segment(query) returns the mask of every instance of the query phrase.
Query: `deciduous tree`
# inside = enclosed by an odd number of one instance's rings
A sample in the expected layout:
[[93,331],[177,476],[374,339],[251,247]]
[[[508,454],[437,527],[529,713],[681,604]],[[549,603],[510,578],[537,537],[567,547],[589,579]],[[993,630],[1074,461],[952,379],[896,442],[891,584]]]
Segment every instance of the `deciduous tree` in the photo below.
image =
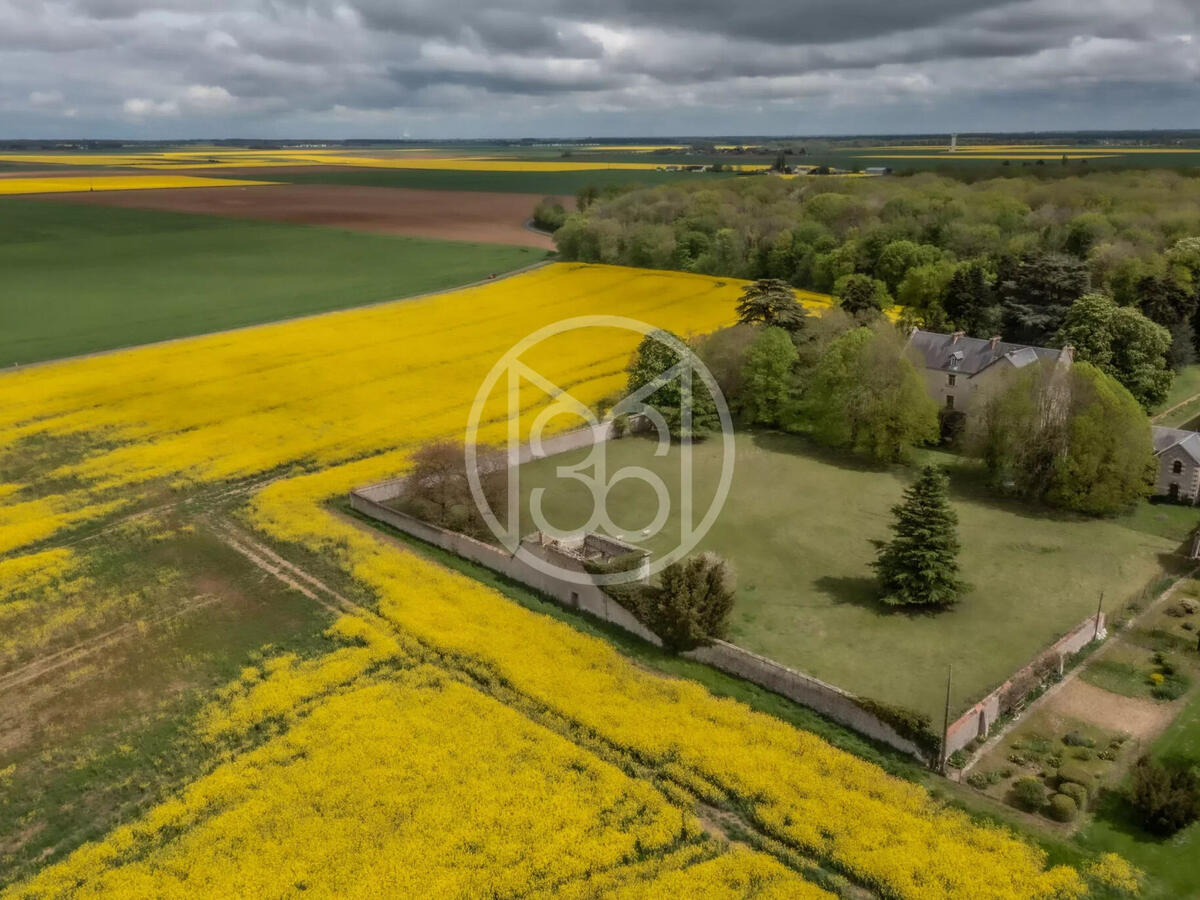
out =
[[807,380],[795,417],[789,420],[789,427],[807,428],[822,443],[856,449],[884,462],[906,458],[913,445],[938,439],[937,405],[929,398],[922,377],[905,355],[903,342],[888,324],[875,329],[860,327],[836,339],[821,356]]
[[793,372],[798,359],[798,353],[792,340],[783,328],[769,327],[761,330],[749,351],[742,373],[740,404],[742,415],[748,423],[772,427],[780,425],[790,400],[794,384]]
[[[668,331],[660,330],[647,335],[638,346],[628,370],[627,392],[631,394],[663,377],[663,383],[642,401],[657,411],[664,419],[673,437],[680,440],[701,439],[719,426],[719,419],[714,399],[707,385],[695,370],[698,359],[677,336]],[[687,363],[683,368],[691,368],[690,387],[685,385],[686,379],[680,376],[666,377],[679,363]]]
[[1147,410],[1165,399],[1173,377],[1167,362],[1172,340],[1169,331],[1130,307],[1120,307],[1107,295],[1091,293],[1079,298],[1070,308],[1058,336],[1060,344],[1074,346],[1076,360],[1090,363],[1118,380]]

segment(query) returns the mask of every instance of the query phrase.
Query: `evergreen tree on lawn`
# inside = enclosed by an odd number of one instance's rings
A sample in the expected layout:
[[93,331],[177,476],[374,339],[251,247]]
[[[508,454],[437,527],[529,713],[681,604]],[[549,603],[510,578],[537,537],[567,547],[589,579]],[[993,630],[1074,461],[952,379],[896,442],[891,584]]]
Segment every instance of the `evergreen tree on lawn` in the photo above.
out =
[[883,548],[874,566],[878,574],[884,602],[890,605],[945,608],[954,604],[967,587],[959,578],[957,558],[960,547],[957,535],[957,517],[948,501],[948,478],[936,466],[926,466],[915,483],[906,490],[903,502],[894,507],[893,539]]

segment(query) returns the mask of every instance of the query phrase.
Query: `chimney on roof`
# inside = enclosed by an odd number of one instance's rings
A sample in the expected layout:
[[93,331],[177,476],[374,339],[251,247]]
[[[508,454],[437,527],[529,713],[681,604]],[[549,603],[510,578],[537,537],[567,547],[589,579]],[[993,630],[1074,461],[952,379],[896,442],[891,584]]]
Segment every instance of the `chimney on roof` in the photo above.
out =
[[999,335],[994,335],[989,339],[990,349],[994,353],[1001,338]]
[[965,332],[961,331],[956,331],[951,335],[952,341],[952,345],[957,343],[959,339],[965,337]]

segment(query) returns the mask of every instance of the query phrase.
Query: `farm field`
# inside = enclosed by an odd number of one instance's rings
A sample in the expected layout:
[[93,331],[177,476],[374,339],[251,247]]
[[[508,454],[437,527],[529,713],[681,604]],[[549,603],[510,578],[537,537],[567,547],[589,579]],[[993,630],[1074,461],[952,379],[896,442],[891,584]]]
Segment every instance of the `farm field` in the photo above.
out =
[[[817,450],[798,436],[740,434],[732,490],[714,526],[698,548],[716,551],[731,561],[740,582],[730,640],[749,649],[861,695],[918,709],[940,724],[945,698],[947,665],[954,664],[953,710],[962,710],[988,692],[1054,640],[1094,612],[1102,590],[1112,611],[1155,578],[1162,560],[1181,543],[1200,513],[1179,517],[1148,505],[1135,516],[1112,522],[1043,515],[993,500],[974,488],[970,472],[956,472],[955,506],[960,518],[963,575],[974,587],[954,610],[934,616],[891,612],[874,598],[875,542],[887,539],[891,507],[898,501],[911,473],[865,469]],[[546,487],[543,505],[548,521],[558,529],[578,528],[591,512],[590,495],[580,482],[556,479],[555,468],[583,459],[578,452],[531,463],[520,469],[525,532],[537,527],[528,517],[528,492]],[[655,458],[651,441],[633,438],[610,444],[606,450],[610,473],[624,466],[643,466],[658,475],[678,498],[679,453]],[[608,505],[625,538],[637,542],[656,509],[655,495],[637,480],[615,486]],[[698,510],[707,509],[720,469],[720,447],[715,442],[698,445],[695,455]],[[644,541],[654,551],[672,548],[680,533],[676,502],[662,533]],[[930,458],[955,467],[955,457],[933,453]]]
[[269,182],[257,180],[222,180],[184,175],[93,175],[80,173],[61,176],[0,177],[0,195],[26,195],[103,192],[129,192],[153,189],[173,189],[177,190],[235,186],[265,185]]
[[[160,802],[116,810],[107,836],[63,858],[9,890],[11,896],[142,894],[261,893],[269,877],[298,891],[369,896],[408,883],[414,872],[449,890],[499,889],[524,875],[544,894],[638,896],[822,896],[827,887],[856,896],[1044,898],[1081,896],[1083,877],[1012,834],[945,807],[922,789],[736,701],[716,699],[694,682],[661,677],[632,664],[607,644],[511,602],[494,590],[399,549],[331,511],[325,504],[351,487],[401,472],[413,447],[433,437],[461,435],[479,380],[505,349],[541,325],[588,312],[636,316],[677,331],[707,330],[731,320],[738,282],[612,267],[559,265],[462,291],[0,374],[0,566],[0,608],[20,616],[20,638],[46,654],[103,636],[110,623],[88,616],[89,592],[63,590],[105,554],[117,518],[147,509],[172,510],[273,577],[341,616],[327,632],[331,647],[263,647],[181,727],[212,754]],[[619,386],[633,340],[624,332],[562,335],[530,359],[546,376],[593,403]],[[755,850],[733,850],[709,833],[724,819],[767,840]],[[83,764],[77,776],[137,785],[146,775]],[[152,559],[140,584],[173,593]],[[4,779],[24,779],[24,765],[0,755]],[[20,853],[29,832],[6,835],[5,853]],[[527,429],[541,407],[534,405],[521,418]]]
[[269,177],[271,181],[301,184],[332,184],[456,191],[507,192],[534,194],[539,196],[572,195],[582,187],[592,185],[602,188],[609,185],[624,186],[630,185],[647,186],[680,182],[704,181],[736,177],[734,173],[712,173],[661,172],[653,170],[596,170],[572,172],[512,172],[362,169],[332,168],[271,170]]
[[553,251],[554,245],[550,237],[524,227],[542,196],[536,194],[428,191],[372,187],[305,185],[273,185],[255,190],[216,187],[204,191],[166,190],[74,195],[64,199],[74,203],[189,213],[335,227],[353,230],[451,240],[511,244]]
[[0,365],[23,364],[258,323],[443,289],[537,262],[545,254],[533,248],[441,241],[196,215],[11,198],[0,200],[0,268],[5,272],[5,290],[0,300],[5,326],[0,333]]

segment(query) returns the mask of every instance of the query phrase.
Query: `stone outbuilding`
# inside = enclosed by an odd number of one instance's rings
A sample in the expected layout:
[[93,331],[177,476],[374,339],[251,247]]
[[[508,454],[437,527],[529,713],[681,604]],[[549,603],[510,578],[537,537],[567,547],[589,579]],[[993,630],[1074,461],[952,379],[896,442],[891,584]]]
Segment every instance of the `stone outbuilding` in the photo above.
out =
[[1200,433],[1180,429],[1153,426],[1152,431],[1155,454],[1158,460],[1159,467],[1155,493],[1175,501],[1195,504],[1200,496]]

